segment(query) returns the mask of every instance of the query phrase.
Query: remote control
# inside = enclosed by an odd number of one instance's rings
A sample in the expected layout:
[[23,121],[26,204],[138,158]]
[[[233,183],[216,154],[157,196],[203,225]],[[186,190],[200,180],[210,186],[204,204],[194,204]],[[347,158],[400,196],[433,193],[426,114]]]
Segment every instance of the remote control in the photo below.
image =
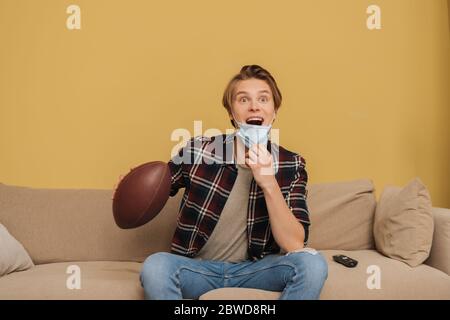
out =
[[358,263],[358,261],[351,258],[347,256],[343,255],[334,255],[333,257],[334,261],[335,261],[347,267],[351,268],[356,267],[356,266]]

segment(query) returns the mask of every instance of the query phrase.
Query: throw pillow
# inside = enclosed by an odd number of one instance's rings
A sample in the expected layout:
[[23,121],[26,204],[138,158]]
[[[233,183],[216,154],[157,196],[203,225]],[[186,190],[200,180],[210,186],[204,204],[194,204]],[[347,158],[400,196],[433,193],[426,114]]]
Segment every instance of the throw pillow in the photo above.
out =
[[411,181],[403,188],[391,186],[386,187],[383,191],[376,209],[374,225],[374,233],[376,248],[379,252],[391,258],[404,262],[413,267],[422,263],[426,260],[430,253],[432,242],[434,226],[432,214],[432,205],[430,196],[428,190],[419,178],[416,178]]
[[29,255],[26,251],[22,244],[14,238],[2,224],[0,224],[0,277],[15,271],[21,271],[26,270],[34,266],[34,265]]

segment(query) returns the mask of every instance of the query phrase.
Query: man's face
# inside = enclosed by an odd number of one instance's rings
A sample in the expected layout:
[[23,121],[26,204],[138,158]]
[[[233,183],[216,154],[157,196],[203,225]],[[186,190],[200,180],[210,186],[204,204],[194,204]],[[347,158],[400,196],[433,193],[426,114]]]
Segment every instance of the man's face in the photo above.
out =
[[[231,110],[235,118],[238,122],[259,125],[271,125],[273,121],[275,114],[274,104],[272,92],[268,84],[263,80],[251,78],[253,79],[242,80],[237,83],[234,92]],[[229,119],[232,119],[231,114]]]

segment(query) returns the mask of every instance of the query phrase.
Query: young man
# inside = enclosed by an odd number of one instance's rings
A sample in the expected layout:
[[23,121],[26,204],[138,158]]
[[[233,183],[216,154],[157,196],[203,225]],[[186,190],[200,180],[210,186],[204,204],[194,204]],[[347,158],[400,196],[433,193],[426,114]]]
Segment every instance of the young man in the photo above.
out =
[[240,287],[282,292],[280,299],[318,299],[328,273],[327,263],[322,255],[313,249],[305,248],[308,237],[309,220],[306,199],[307,174],[303,157],[271,142],[267,137],[283,98],[274,79],[268,71],[257,65],[249,65],[242,68],[239,74],[232,78],[224,92],[223,104],[233,125],[237,130],[234,134],[194,138],[169,162],[172,178],[171,197],[181,188],[185,188],[176,229],[172,242],[171,253],[161,252],[149,256],[144,263],[140,278],[147,299],[194,299],[211,290],[224,287]]

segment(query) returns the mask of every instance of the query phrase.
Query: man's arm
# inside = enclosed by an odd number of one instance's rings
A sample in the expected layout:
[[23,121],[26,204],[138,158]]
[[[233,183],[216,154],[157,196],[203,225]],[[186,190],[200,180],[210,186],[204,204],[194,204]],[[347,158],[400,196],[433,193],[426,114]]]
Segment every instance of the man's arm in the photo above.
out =
[[192,143],[193,139],[191,139],[184,147],[180,149],[176,155],[172,157],[168,163],[169,168],[171,176],[171,185],[170,196],[175,196],[180,188],[185,188],[186,186],[183,175],[183,166],[190,163],[190,155],[189,148]]
[[303,248],[305,239],[305,230],[302,224],[297,219],[287,205],[287,204],[275,179],[275,183],[273,186],[264,188],[263,191],[265,196],[266,204],[268,210],[271,229],[275,240],[282,250],[289,252]]
[[254,178],[263,191],[268,211],[271,228],[274,239],[283,251],[289,252],[303,248],[306,243],[308,235],[308,231],[303,225],[309,226],[309,221],[306,203],[306,190],[307,176],[305,168],[305,164],[300,157],[297,158],[299,162],[296,176],[292,184],[290,189],[287,203],[283,196],[272,169],[272,157],[265,147],[259,146],[249,151],[249,159],[248,164],[254,174]]

